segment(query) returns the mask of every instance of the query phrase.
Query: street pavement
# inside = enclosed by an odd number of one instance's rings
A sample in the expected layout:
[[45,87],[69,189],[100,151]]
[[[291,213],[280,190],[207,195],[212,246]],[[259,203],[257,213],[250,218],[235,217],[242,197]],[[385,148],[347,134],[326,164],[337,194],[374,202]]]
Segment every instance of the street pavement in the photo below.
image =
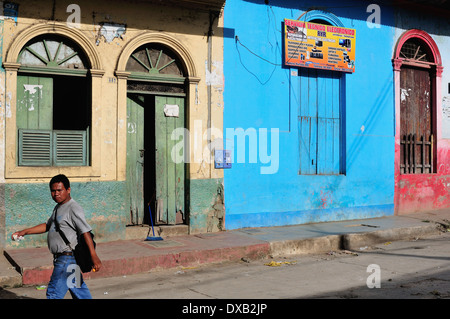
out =
[[[226,262],[247,261],[293,255],[310,254],[341,250],[351,251],[376,244],[401,240],[414,239],[440,234],[448,231],[450,216],[450,209],[397,216],[390,216],[378,218],[275,227],[251,228],[213,233],[168,237],[161,241],[144,241],[145,238],[101,243],[97,243],[97,252],[103,263],[102,269],[98,272],[83,275],[86,280],[109,277],[118,277],[160,270],[196,267],[203,265]],[[3,252],[10,262],[0,260],[0,287],[11,287],[23,285],[47,285],[52,271],[52,257],[45,246],[40,248],[8,249]],[[14,267],[20,272],[14,271]]]
[[[202,316],[193,312],[199,308],[211,311],[206,316],[231,318],[242,315],[264,317],[288,316],[300,308],[332,315],[338,310],[361,316],[362,300],[384,299],[383,308],[371,307],[370,303],[366,309],[387,309],[387,302],[402,299],[450,299],[450,287],[448,283],[450,279],[450,231],[426,237],[383,243],[350,251],[346,250],[330,251],[325,253],[282,256],[236,262],[227,262],[200,265],[196,267],[180,267],[125,276],[91,279],[86,281],[100,313],[105,317],[105,307],[111,314],[124,308],[163,309],[165,317],[184,318],[186,312],[191,311],[192,317],[198,318]],[[24,287],[0,289],[0,299],[5,299],[5,307],[13,309],[14,305],[23,308],[24,302],[10,303],[16,299],[32,299],[36,301],[46,299],[46,286],[25,286]],[[339,304],[329,304],[330,299],[339,300]],[[409,305],[407,310],[412,314],[417,313]],[[413,305],[423,308],[423,303],[419,302]],[[359,300],[350,305],[346,300]],[[67,292],[65,299],[72,299]]]

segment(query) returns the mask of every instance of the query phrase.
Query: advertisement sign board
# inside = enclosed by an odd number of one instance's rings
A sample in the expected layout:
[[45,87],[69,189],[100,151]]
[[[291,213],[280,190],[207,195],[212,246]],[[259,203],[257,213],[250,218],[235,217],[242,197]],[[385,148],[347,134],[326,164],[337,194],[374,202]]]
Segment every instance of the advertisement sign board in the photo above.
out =
[[347,72],[355,72],[355,50],[356,30],[334,26],[307,22],[295,20],[285,19],[284,23],[285,45],[285,51],[284,62],[286,66],[292,66],[331,70]]

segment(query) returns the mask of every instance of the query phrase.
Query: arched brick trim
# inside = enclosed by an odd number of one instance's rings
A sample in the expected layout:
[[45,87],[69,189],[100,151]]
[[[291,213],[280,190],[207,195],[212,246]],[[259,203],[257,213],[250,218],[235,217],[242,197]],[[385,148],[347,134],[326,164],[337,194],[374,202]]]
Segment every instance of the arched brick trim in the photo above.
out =
[[67,37],[76,43],[84,52],[90,64],[89,67],[95,71],[99,71],[103,70],[101,59],[97,52],[95,47],[90,40],[86,38],[84,34],[75,28],[71,28],[63,24],[58,24],[41,24],[32,26],[24,30],[16,36],[8,49],[4,64],[5,66],[17,64],[17,60],[20,52],[27,42],[40,35],[47,34],[55,34]]
[[135,38],[125,45],[124,49],[123,49],[118,61],[116,70],[116,74],[126,73],[126,64],[129,58],[134,51],[142,45],[150,43],[154,43],[163,44],[170,48],[174,53],[178,54],[181,60],[184,65],[187,72],[188,79],[192,79],[198,77],[197,73],[196,68],[191,55],[189,52],[179,41],[168,35],[160,32],[156,33],[145,33]]
[[340,21],[338,17],[331,13],[320,10],[312,10],[304,13],[303,18],[306,21],[311,21],[317,19],[323,20],[329,22],[331,25],[340,27],[344,27],[343,23]]
[[[131,73],[126,70],[126,64],[132,53],[138,48],[143,45],[153,43],[162,44],[171,49],[174,53],[178,55],[187,73],[186,79],[187,91],[187,95],[185,107],[188,109],[191,105],[195,105],[196,87],[200,81],[200,78],[192,56],[188,49],[179,41],[170,35],[162,32],[144,32],[135,37],[125,45],[118,59],[115,74],[117,77],[118,94],[117,98],[118,110],[118,123],[127,123],[127,80]],[[117,129],[118,135],[117,147],[118,151],[117,162],[119,168],[126,168],[126,141],[127,129],[126,125],[119,124]],[[126,169],[119,169],[118,177],[121,181],[126,179]],[[191,124],[191,118],[187,118],[188,128]]]
[[441,77],[442,73],[442,61],[440,53],[436,43],[430,35],[426,32],[421,30],[416,29],[412,29],[407,31],[401,36],[397,42],[396,47],[394,53],[393,62],[394,70],[399,71],[402,64],[405,59],[400,56],[400,52],[405,42],[412,38],[416,38],[427,44],[428,48],[432,54],[433,59],[433,63],[436,67],[437,74],[435,75]]

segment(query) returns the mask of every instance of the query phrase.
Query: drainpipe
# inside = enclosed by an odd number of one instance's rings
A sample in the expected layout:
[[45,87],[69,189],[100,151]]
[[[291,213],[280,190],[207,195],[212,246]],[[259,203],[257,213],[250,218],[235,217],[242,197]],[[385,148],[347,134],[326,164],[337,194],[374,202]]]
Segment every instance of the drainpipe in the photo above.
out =
[[[214,34],[213,27],[214,21],[218,18],[220,13],[215,11],[209,11],[209,26],[207,39],[208,45],[207,63],[208,73],[209,77],[211,77],[212,69],[212,39]],[[209,78],[209,83],[207,83],[208,114],[207,127],[208,131],[207,132],[207,141],[210,146],[211,144],[211,130],[212,118],[211,120],[212,114],[212,86]],[[210,169],[210,179],[212,176],[212,169]],[[212,155],[210,149],[210,164]]]

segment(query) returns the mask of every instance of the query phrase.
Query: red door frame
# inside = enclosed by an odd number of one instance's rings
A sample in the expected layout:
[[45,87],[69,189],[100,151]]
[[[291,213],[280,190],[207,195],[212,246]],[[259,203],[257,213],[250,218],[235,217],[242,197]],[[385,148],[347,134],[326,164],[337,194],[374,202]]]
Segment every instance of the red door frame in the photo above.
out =
[[[442,116],[441,95],[441,84],[443,68],[440,52],[435,42],[429,34],[421,30],[413,29],[405,32],[399,39],[395,48],[393,61],[395,91],[395,188],[394,203],[396,215],[411,213],[421,211],[425,211],[434,210],[446,207],[450,207],[450,197],[447,186],[450,181],[450,171],[447,170],[444,162],[450,160],[450,143],[446,140],[442,140],[441,131]],[[431,73],[432,103],[433,125],[432,130],[435,134],[436,155],[434,158],[434,167],[436,167],[436,173],[428,174],[400,174],[400,79],[401,67],[406,65],[429,69]],[[428,46],[427,50],[433,61],[431,62],[419,62],[406,59],[400,56],[401,49],[405,42],[412,38],[416,38]]]

